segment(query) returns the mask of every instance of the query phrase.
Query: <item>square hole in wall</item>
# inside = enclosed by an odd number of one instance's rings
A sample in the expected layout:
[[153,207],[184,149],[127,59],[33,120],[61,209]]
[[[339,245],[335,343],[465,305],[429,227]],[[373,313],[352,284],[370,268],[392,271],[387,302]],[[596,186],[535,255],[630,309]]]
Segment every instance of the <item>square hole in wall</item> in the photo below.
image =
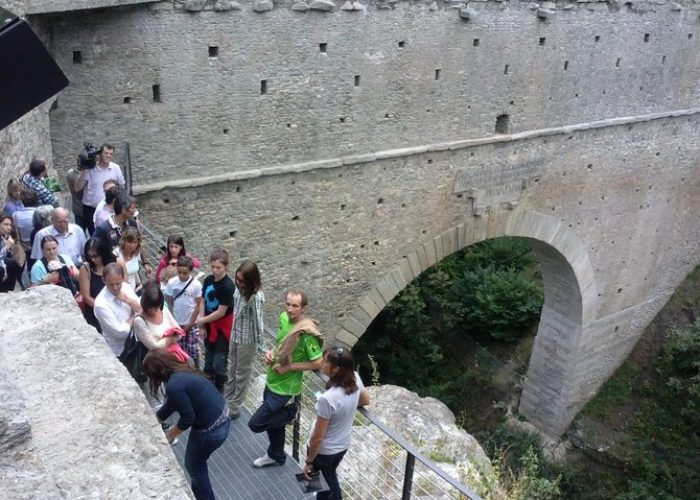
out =
[[264,79],[260,81],[260,94],[263,95],[267,93],[268,88],[268,84],[267,80]]
[[540,37],[538,41],[539,46],[544,46],[546,42],[546,38],[544,37]]
[[473,39],[473,46],[476,47],[480,45],[480,39],[476,38],[477,39]]
[[692,40],[694,35],[693,33],[688,33],[687,38],[689,39],[687,40]]
[[129,104],[130,102],[130,98],[131,97],[127,96],[123,98],[123,103],[125,104]]
[[161,96],[160,85],[155,83],[152,87],[152,96],[153,102],[161,102]]
[[594,40],[595,42],[599,42],[601,37],[599,36],[601,35],[595,35]]
[[440,79],[441,69],[437,68],[439,69],[435,69],[434,78],[435,80],[439,80]]
[[82,52],[79,50],[75,51],[72,51],[72,62],[75,64],[81,64],[82,62]]
[[398,47],[400,48],[404,48],[405,46],[405,41],[399,41],[398,43]]
[[324,43],[319,43],[319,49],[321,53],[326,53],[327,51],[327,43],[323,42]]
[[509,131],[509,115],[505,114],[502,114],[497,116],[496,120],[495,131],[498,134],[507,134]]
[[569,65],[569,61],[565,61],[564,64],[564,70],[568,70]]
[[644,34],[643,39],[645,43],[648,43],[650,39],[650,35],[648,34]]
[[217,58],[219,53],[219,47],[217,46],[209,46],[208,49],[208,54],[209,58]]
[[509,72],[509,66],[507,63],[504,67],[504,73],[502,74],[507,75]]
[[359,87],[361,82],[361,75],[355,75],[354,78],[354,85],[355,87]]

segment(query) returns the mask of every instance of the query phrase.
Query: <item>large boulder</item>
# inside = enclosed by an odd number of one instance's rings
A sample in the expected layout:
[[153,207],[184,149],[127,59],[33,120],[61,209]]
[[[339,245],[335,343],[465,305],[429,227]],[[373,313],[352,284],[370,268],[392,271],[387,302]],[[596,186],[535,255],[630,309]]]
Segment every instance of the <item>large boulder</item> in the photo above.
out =
[[[494,484],[494,473],[489,459],[475,438],[456,425],[454,415],[441,401],[430,397],[422,398],[415,393],[399,386],[384,385],[369,387],[372,400],[367,410],[386,426],[396,431],[412,446],[454,478],[480,494],[488,492]],[[375,488],[380,485],[387,498],[400,498],[406,455],[392,438],[376,431],[375,426],[355,425],[352,448],[357,448],[357,461],[352,457],[342,463],[340,474],[360,499],[376,494]],[[414,498],[456,498],[447,483],[417,460],[412,494]],[[378,478],[369,481],[368,477]]]
[[73,298],[66,289],[50,285],[23,292],[0,294],[0,340],[0,444],[2,498],[42,499],[53,498],[192,499],[188,484],[160,427],[138,386],[111,352],[95,329],[86,324]]

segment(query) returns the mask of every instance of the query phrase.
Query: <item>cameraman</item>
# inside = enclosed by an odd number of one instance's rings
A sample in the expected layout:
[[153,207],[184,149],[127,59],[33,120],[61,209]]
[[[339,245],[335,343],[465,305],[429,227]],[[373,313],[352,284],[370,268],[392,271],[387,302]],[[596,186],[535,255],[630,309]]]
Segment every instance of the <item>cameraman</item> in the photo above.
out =
[[94,168],[85,168],[83,165],[78,167],[80,174],[75,181],[75,191],[83,190],[82,202],[83,204],[83,216],[86,228],[89,234],[93,234],[95,229],[93,219],[94,214],[97,206],[104,197],[103,184],[108,180],[113,180],[120,186],[124,188],[126,184],[120,166],[111,161],[114,153],[114,147],[108,144],[103,144],[101,148]]

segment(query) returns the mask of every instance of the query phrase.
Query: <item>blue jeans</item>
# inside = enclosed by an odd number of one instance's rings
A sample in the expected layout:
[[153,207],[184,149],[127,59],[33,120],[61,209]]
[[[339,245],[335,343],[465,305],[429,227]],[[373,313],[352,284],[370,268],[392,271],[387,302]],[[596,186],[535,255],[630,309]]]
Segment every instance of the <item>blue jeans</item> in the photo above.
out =
[[191,429],[185,454],[185,467],[190,477],[192,490],[197,500],[214,500],[215,498],[209,477],[207,461],[210,455],[224,443],[228,435],[230,426],[230,420],[226,419],[222,424],[208,431],[200,431]]
[[284,464],[286,460],[286,455],[284,451],[285,433],[285,426],[289,423],[294,420],[297,410],[296,404],[290,405],[286,405],[293,396],[275,394],[266,387],[263,396],[263,401],[261,405],[249,420],[249,427],[253,432],[258,433],[266,431],[268,435],[270,444],[267,450],[267,455],[281,464]]
[[318,470],[322,473],[329,488],[329,490],[317,492],[317,500],[342,500],[342,495],[337,475],[336,470],[347,450],[344,450],[336,454],[330,455],[318,454],[313,461],[314,470]]

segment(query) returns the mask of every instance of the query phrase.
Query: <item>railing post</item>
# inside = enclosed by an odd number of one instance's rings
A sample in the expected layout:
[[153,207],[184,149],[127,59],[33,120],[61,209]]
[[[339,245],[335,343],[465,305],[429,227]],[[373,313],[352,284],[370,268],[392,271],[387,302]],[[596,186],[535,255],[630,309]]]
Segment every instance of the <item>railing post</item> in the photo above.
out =
[[[300,432],[300,411],[297,411],[297,413],[293,423],[293,438],[292,457],[298,464],[299,460]],[[295,396],[294,401],[298,409],[302,408],[301,407],[301,400],[300,396]]]
[[411,496],[412,484],[413,476],[415,465],[415,456],[407,451],[406,463],[405,468],[404,479],[402,493],[402,500],[410,500]]

